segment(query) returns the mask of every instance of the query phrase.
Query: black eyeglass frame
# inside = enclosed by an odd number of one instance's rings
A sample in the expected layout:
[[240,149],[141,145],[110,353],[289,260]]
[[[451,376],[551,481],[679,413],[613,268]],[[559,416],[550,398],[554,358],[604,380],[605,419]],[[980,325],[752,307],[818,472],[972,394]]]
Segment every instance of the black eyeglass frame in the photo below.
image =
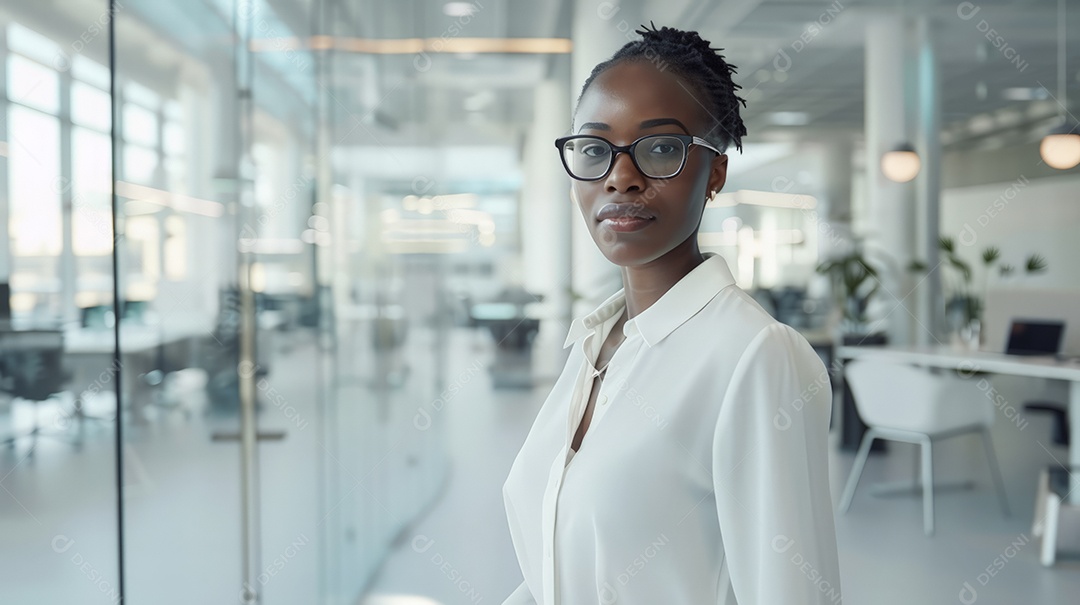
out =
[[[615,145],[603,137],[583,134],[565,136],[558,138],[554,142],[565,170],[570,177],[576,180],[588,182],[597,181],[607,178],[614,166],[618,153],[626,153],[639,173],[648,178],[656,180],[664,180],[677,177],[685,167],[690,151],[690,145],[696,145],[704,147],[714,152],[719,156],[724,153],[701,138],[693,135],[673,133],[674,134],[660,133],[642,136],[626,146]],[[634,153],[637,145],[644,140],[656,137],[670,137],[682,141],[685,147],[681,163],[677,170],[669,176],[659,177],[649,176],[639,165]],[[564,148],[567,143],[573,140],[586,138],[600,140],[606,143],[612,151],[607,169],[599,176],[592,178],[583,178],[576,176],[567,164],[566,154]]]

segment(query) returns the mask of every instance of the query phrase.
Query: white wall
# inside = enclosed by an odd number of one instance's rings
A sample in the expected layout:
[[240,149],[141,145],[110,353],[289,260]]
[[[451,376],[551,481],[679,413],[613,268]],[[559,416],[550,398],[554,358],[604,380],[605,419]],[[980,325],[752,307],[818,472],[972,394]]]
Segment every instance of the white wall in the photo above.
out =
[[[1062,350],[1067,353],[1080,354],[1080,261],[1080,175],[1065,175],[1059,177],[1032,179],[1022,176],[1010,182],[947,189],[942,194],[941,217],[942,233],[956,239],[959,254],[977,269],[974,279],[976,284],[986,283],[985,346],[988,350],[1004,351],[1008,323],[1015,318],[1044,318],[1066,320],[1066,332]],[[984,277],[980,255],[990,245],[1001,248],[1003,261],[1016,266],[1016,274],[1003,278],[994,271]],[[1023,264],[1030,253],[1039,253],[1047,259],[1049,269],[1042,274],[1024,275]]]
[[1010,279],[990,276],[989,285],[1022,288],[1080,289],[1080,208],[1080,175],[1073,174],[1059,177],[1035,179],[1022,176],[1012,181],[983,185],[944,189],[941,203],[941,229],[943,235],[951,236],[958,242],[959,255],[981,268],[981,251],[991,245],[1001,248],[1003,261],[1016,265],[1019,270],[1028,254],[1036,252],[1048,259],[1049,267],[1045,273],[1032,276],[1016,275]]

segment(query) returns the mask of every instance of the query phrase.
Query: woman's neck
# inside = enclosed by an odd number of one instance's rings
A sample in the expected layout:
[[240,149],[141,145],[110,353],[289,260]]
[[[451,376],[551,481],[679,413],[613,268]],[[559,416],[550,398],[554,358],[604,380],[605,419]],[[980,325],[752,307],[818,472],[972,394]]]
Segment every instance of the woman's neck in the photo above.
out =
[[704,258],[697,246],[697,236],[696,231],[690,238],[663,256],[643,265],[622,268],[622,277],[627,308],[626,319],[631,319],[648,308],[663,296],[667,291],[696,267],[703,262]]

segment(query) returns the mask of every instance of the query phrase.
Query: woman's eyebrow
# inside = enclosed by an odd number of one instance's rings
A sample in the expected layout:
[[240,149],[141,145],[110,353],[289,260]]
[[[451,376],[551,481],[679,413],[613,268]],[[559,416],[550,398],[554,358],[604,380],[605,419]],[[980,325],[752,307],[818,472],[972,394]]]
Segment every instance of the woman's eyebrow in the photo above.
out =
[[639,127],[642,129],[652,128],[658,126],[671,124],[676,125],[683,129],[683,131],[689,133],[689,129],[680,121],[674,118],[658,118],[654,119],[646,120],[640,123]]
[[[674,118],[656,118],[643,121],[639,125],[639,129],[646,129],[670,124],[679,126],[684,132],[689,133],[689,129],[680,121]],[[610,131],[611,127],[608,124],[600,122],[588,122],[581,125],[579,132],[586,129],[597,130]]]
[[601,130],[610,131],[611,129],[609,125],[605,123],[599,122],[588,122],[581,125],[579,132],[586,129],[597,130]]

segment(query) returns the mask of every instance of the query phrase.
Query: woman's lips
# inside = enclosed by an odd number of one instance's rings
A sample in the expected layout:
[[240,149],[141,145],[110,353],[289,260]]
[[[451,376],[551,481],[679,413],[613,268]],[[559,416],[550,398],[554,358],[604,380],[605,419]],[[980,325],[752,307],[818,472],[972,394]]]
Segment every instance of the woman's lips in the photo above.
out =
[[600,222],[602,227],[618,232],[631,232],[640,230],[651,224],[656,219],[631,216],[606,218]]
[[596,215],[601,227],[617,232],[634,232],[645,228],[655,220],[655,216],[642,204],[637,202],[625,202],[621,203],[608,203],[603,205]]

